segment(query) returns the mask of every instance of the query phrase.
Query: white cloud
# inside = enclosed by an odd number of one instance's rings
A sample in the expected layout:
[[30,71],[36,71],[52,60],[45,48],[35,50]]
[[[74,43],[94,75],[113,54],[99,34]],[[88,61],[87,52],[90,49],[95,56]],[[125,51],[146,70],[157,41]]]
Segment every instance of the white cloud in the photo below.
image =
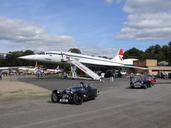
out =
[[128,15],[127,19],[123,25],[123,28],[122,28],[120,33],[116,36],[116,38],[123,39],[134,39],[138,40],[157,39],[170,39],[171,37],[171,10],[170,5],[171,7],[171,1],[169,0],[161,1],[163,0],[127,0],[124,6],[124,11],[129,14]]
[[105,0],[106,3],[110,5],[114,3],[114,2],[118,3],[122,1],[123,0]]
[[161,0],[126,0],[125,6],[124,7],[124,11],[128,13],[158,13],[168,11],[170,12],[171,10],[170,11],[171,1],[169,0],[163,0],[165,1]]
[[111,4],[115,1],[113,0],[105,0],[106,3]]
[[61,45],[66,45],[66,46],[74,42],[74,40],[72,36],[62,35],[51,35],[46,32],[43,28],[35,24],[26,22],[24,21],[11,19],[4,17],[0,17],[0,40],[7,41],[11,43],[11,46],[17,47],[18,46],[29,48],[37,49],[44,46],[49,47]]
[[113,49],[111,48],[81,48],[81,50],[82,54],[94,56],[105,56],[111,58],[112,58],[116,55],[114,54],[118,51],[113,51]]

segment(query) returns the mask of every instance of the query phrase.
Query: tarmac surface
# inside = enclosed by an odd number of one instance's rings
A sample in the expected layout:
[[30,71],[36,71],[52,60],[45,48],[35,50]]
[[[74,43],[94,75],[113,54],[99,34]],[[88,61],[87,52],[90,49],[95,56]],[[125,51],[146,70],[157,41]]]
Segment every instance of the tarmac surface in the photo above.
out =
[[[55,104],[50,102],[50,97],[34,99],[16,100],[8,100],[0,102],[0,128],[81,128],[146,128],[171,128],[171,80],[158,80],[158,84],[157,84],[151,88],[145,89],[128,89],[129,85],[129,79],[125,78],[121,78],[119,79],[115,79],[113,83],[106,79],[104,83],[101,83],[93,81],[83,81],[86,83],[91,83],[95,86],[100,90],[100,94],[97,99],[85,102],[81,105],[61,104],[59,103]],[[51,79],[22,78],[19,79],[19,80],[39,86],[50,90],[57,89],[62,89],[70,86],[74,84],[78,84],[81,80],[73,80]]]

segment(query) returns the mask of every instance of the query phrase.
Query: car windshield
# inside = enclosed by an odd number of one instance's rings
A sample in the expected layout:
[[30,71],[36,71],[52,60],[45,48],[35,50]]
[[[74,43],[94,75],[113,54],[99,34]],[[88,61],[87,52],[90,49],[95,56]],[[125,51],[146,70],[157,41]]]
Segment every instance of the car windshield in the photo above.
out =
[[79,90],[83,88],[83,87],[79,85],[75,85],[71,87],[70,88],[70,89]]
[[132,80],[134,81],[138,81],[142,80],[142,77],[140,76],[135,76],[135,78],[134,76]]

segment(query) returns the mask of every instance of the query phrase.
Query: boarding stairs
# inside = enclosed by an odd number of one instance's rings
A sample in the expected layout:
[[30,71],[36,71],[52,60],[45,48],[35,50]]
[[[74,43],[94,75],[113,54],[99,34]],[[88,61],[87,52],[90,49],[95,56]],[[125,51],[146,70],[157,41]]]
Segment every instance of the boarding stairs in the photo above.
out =
[[94,72],[90,69],[78,61],[74,59],[70,58],[70,63],[72,64],[81,70],[95,80],[100,80],[101,77]]
[[78,78],[76,72],[75,73],[76,70],[76,66],[78,68],[85,73],[95,80],[101,80],[101,77],[94,72],[90,69],[75,59],[71,57],[64,54],[62,54],[62,60],[60,61],[65,62],[72,64],[74,66],[71,66],[71,71],[73,79],[74,78]]

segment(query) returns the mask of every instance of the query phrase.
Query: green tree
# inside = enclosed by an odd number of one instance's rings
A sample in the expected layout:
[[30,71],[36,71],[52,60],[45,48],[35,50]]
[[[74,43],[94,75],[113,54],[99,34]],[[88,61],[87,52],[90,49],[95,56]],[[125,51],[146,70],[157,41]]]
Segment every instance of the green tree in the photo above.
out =
[[23,56],[27,55],[31,55],[35,53],[31,50],[27,50],[23,52]]
[[171,47],[171,41],[168,43],[169,47]]
[[0,66],[28,66],[32,65],[33,67],[34,64],[35,63],[30,61],[18,59],[18,57],[22,56],[29,55],[33,54],[33,51],[29,50],[25,50],[27,51],[19,51],[9,52],[7,55],[5,60],[1,60]]
[[159,45],[154,45],[156,46],[151,46],[145,51],[149,59],[158,59],[156,60],[161,61],[165,60],[165,56],[163,50],[162,52],[162,47]]
[[169,61],[169,47],[166,45],[164,45],[161,50],[162,54],[163,54],[163,58],[162,59],[166,61]]
[[124,53],[124,59],[128,58],[132,58],[143,59],[144,55],[144,52],[136,48],[132,48],[128,50]]
[[171,42],[169,42],[168,45],[169,49],[168,47],[168,60],[170,66],[171,64]]
[[81,54],[81,53],[80,49],[76,48],[71,48],[67,51],[74,53],[76,53]]

